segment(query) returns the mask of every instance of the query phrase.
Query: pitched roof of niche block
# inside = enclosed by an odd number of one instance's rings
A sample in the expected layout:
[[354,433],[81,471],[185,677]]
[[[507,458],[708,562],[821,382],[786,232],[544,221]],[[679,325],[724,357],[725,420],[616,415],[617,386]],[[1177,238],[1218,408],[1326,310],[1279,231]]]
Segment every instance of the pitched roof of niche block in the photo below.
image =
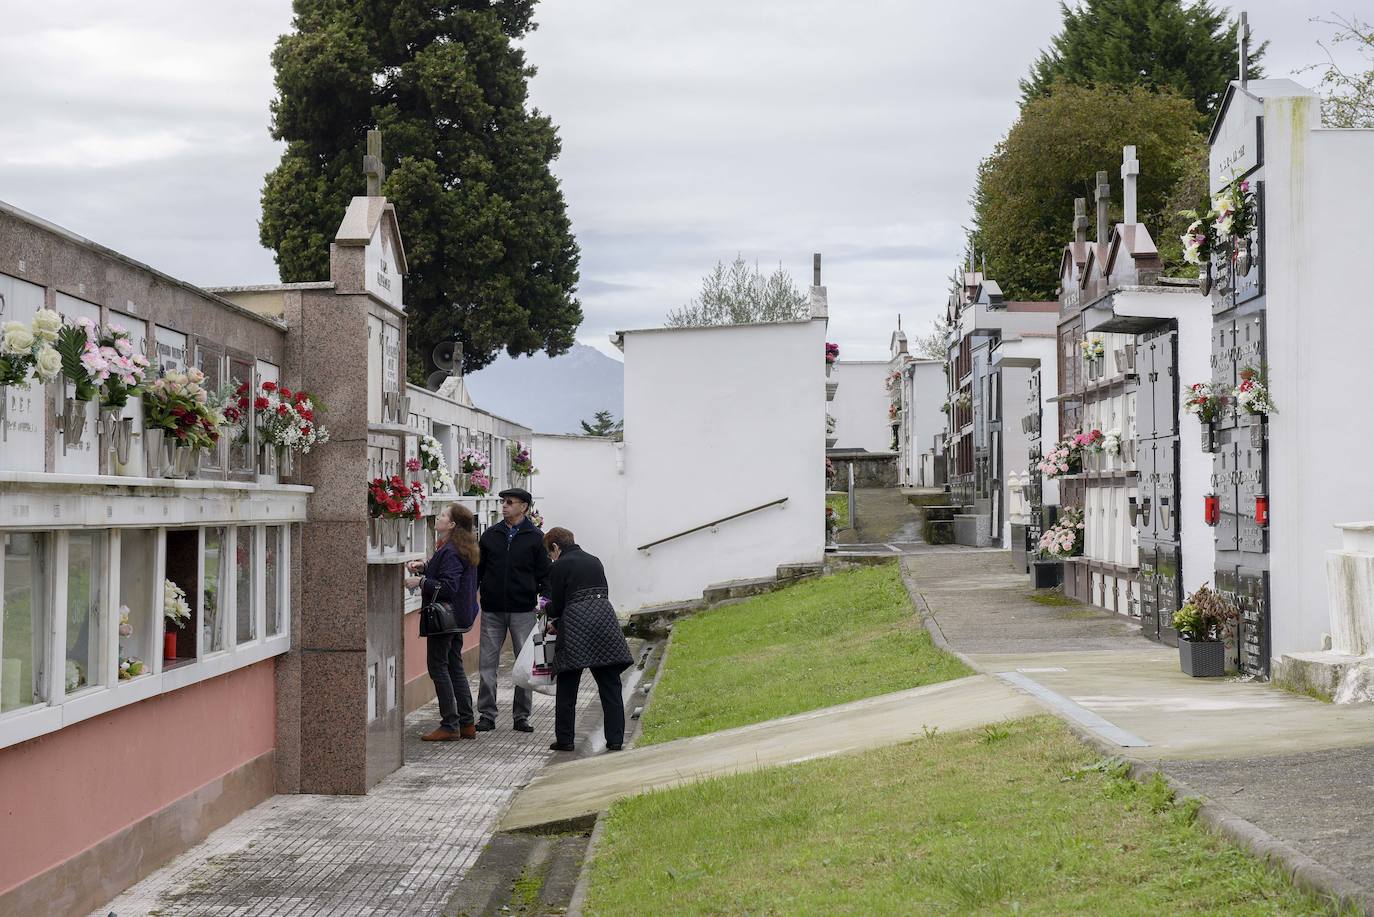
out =
[[355,196],[351,201],[334,239],[335,244],[343,246],[364,246],[369,243],[379,223],[386,221],[393,235],[394,249],[399,274],[409,273],[401,235],[394,205],[382,197]]

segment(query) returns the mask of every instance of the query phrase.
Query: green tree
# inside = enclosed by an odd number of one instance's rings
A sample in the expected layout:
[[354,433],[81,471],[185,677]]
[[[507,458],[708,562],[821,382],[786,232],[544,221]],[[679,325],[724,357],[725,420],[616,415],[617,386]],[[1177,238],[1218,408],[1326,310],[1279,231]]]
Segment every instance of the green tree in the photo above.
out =
[[584,420],[580,422],[583,431],[583,435],[594,436],[613,437],[618,439],[623,433],[623,421],[614,419],[610,411],[606,410],[596,411],[591,422]]
[[440,340],[460,341],[467,371],[481,369],[502,349],[511,355],[562,354],[571,346],[583,313],[575,294],[579,256],[559,184],[549,168],[561,148],[550,118],[527,106],[527,81],[534,73],[516,42],[533,29],[533,0],[294,0],[293,32],[280,37],[272,56],[278,94],[271,104],[273,137],[287,142],[280,164],[265,178],[260,238],[274,252],[283,282],[327,278],[329,245],[350,198],[364,190],[360,167],[369,126],[382,129],[388,174],[382,191],[397,207],[410,267],[405,297],[410,311],[410,375],[424,379],[429,351]]
[[1339,66],[1332,51],[1323,42],[1318,44],[1327,55],[1327,62],[1307,68],[1321,70],[1322,115],[1325,126],[1335,128],[1374,128],[1374,25],[1355,16],[1348,18],[1336,15],[1331,20],[1316,18],[1312,20],[1332,27],[1336,30],[1331,40],[1331,45],[1348,45],[1362,60],[1362,70]]
[[[1087,86],[1142,86],[1151,90],[1170,89],[1191,100],[1198,114],[1210,119],[1228,83],[1238,72],[1237,24],[1227,21],[1227,10],[1218,10],[1205,0],[1188,5],[1181,0],[1089,0],[1073,8],[1060,0],[1063,29],[1033,64],[1029,77],[1020,83],[1024,105],[1049,93],[1057,81]],[[1260,78],[1263,72],[1257,65],[1268,43],[1252,48],[1248,70],[1250,78]]]
[[1051,299],[1057,294],[1059,255],[1071,232],[1074,197],[1086,197],[1092,202],[1095,172],[1105,169],[1113,181],[1113,219],[1119,219],[1121,194],[1119,170],[1123,145],[1135,144],[1142,171],[1138,178],[1138,219],[1158,237],[1172,216],[1172,192],[1179,181],[1199,159],[1205,161],[1205,141],[1196,130],[1191,101],[1166,89],[1156,93],[1144,88],[1083,87],[1059,83],[1049,94],[1029,100],[1016,124],[979,167],[972,201],[976,226],[972,238],[975,250],[986,255],[988,277],[996,279],[1009,299]]
[[808,317],[808,299],[780,265],[771,275],[764,277],[756,266],[751,270],[742,256],[738,255],[728,268],[719,260],[712,273],[704,276],[700,295],[682,308],[668,312],[666,324],[672,327],[797,320]]

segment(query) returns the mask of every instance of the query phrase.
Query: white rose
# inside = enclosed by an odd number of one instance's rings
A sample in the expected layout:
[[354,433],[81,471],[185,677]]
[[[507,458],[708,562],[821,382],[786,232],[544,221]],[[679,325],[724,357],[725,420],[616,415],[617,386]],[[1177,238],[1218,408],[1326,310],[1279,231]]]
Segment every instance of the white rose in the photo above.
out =
[[29,329],[22,322],[13,321],[5,324],[2,347],[4,351],[11,353],[26,353],[33,347],[34,337]]
[[62,325],[62,319],[58,312],[48,309],[39,309],[35,315],[32,324],[33,332],[39,339],[49,343],[55,342],[59,331]]
[[36,372],[39,380],[46,383],[52,380],[60,373],[62,365],[61,356],[55,348],[45,343],[38,352],[36,362]]

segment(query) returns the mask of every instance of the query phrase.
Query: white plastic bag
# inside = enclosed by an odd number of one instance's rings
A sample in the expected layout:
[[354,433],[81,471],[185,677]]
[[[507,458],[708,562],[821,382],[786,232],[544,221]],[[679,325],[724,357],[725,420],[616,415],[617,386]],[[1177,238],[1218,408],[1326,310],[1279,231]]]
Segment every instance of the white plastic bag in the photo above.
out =
[[539,619],[517,656],[511,675],[516,686],[552,696],[556,693],[555,678],[552,665],[554,641],[550,639],[546,645],[544,621]]

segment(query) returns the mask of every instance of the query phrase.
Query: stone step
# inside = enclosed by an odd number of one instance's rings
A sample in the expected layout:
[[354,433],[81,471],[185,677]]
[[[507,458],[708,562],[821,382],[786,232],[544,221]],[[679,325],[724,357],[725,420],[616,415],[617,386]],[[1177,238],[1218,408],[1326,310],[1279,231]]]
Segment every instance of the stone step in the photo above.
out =
[[774,591],[782,586],[776,577],[764,577],[764,578],[736,580],[710,585],[703,592],[703,601],[709,605],[714,605],[727,599],[744,598]]
[[643,639],[657,639],[667,636],[675,620],[704,609],[707,605],[702,599],[683,602],[671,603],[642,608],[630,613],[622,623],[622,632],[628,637],[635,637]]
[[563,913],[570,904],[588,845],[590,829],[584,829],[569,835],[551,836],[520,832],[502,832],[494,835],[477,860],[455,887],[444,913],[478,917]]
[[812,576],[822,575],[826,565],[822,562],[812,563],[786,564],[777,567],[777,578],[780,582],[785,581],[789,583],[796,580]]

